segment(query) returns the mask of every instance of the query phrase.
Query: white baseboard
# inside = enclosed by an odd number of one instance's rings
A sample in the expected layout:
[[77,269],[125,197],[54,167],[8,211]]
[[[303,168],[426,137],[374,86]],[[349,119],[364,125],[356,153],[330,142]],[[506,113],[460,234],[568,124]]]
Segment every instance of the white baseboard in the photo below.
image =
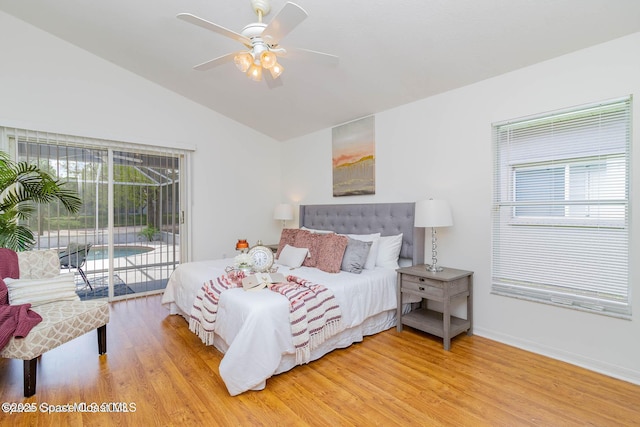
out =
[[565,362],[621,380],[640,385],[640,371],[626,368],[593,359],[577,354],[542,345],[538,343],[521,339],[521,338],[503,334],[477,327],[474,324],[473,334],[515,347],[538,354]]

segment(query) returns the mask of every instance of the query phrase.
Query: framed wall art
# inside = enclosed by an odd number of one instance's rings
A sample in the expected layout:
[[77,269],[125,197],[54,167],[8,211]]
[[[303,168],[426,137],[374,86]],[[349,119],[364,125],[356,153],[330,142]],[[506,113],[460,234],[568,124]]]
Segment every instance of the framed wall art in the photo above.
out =
[[366,195],[375,194],[375,116],[370,116],[332,128],[332,156],[333,178],[333,196]]

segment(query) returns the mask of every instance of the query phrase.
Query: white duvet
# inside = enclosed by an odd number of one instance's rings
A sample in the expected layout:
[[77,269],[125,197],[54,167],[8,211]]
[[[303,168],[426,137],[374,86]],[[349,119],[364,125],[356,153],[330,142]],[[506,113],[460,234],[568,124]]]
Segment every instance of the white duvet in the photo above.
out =
[[[223,292],[219,301],[214,344],[224,355],[219,368],[220,374],[232,396],[248,390],[264,389],[267,378],[295,367],[295,354],[289,320],[289,301],[281,295],[266,289],[252,292],[237,288]],[[284,266],[278,266],[280,273],[298,276],[331,289],[342,310],[342,332],[328,340],[312,352],[311,359],[315,360],[333,349],[346,347],[368,335],[393,327],[395,323],[397,273],[393,270],[380,267],[357,274],[342,272],[333,275],[314,268],[302,267],[292,270]],[[205,281],[215,278],[225,273],[225,267],[233,264],[233,258],[181,264],[171,275],[161,303],[168,308],[171,314],[179,314],[188,319],[197,292]]]

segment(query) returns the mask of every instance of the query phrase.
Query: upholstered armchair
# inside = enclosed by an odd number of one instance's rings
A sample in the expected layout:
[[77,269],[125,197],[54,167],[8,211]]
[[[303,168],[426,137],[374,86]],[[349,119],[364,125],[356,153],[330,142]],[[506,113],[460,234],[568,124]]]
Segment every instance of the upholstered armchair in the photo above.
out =
[[32,396],[36,391],[37,362],[40,355],[90,331],[97,329],[98,341],[98,354],[106,354],[106,325],[109,320],[109,304],[105,301],[81,301],[76,293],[74,273],[60,274],[60,258],[57,250],[24,251],[17,254],[18,269],[7,269],[6,271],[19,271],[19,277],[1,277],[0,286],[6,285],[7,302],[0,301],[0,309],[25,304],[31,304],[29,309],[42,317],[42,321],[32,327],[24,337],[12,336],[6,345],[0,349],[0,357],[24,360],[24,397]]

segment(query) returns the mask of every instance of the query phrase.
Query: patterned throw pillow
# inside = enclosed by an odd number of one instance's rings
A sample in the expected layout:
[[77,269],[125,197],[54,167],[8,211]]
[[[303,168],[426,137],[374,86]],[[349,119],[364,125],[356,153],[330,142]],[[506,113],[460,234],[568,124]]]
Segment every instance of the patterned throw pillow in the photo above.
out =
[[20,274],[20,279],[43,279],[56,277],[61,274],[59,255],[58,250],[54,249],[48,250],[37,250],[21,252],[18,252],[18,259]]
[[301,229],[296,236],[295,241],[293,246],[300,248],[305,248],[309,250],[309,256],[303,261],[303,266],[310,267],[316,267],[319,254],[319,247],[318,247],[321,235],[305,230]]
[[348,243],[348,239],[345,235],[331,234],[325,234],[321,235],[317,235],[319,241],[318,256],[316,266],[320,270],[331,273],[339,273],[341,268],[343,257]]

